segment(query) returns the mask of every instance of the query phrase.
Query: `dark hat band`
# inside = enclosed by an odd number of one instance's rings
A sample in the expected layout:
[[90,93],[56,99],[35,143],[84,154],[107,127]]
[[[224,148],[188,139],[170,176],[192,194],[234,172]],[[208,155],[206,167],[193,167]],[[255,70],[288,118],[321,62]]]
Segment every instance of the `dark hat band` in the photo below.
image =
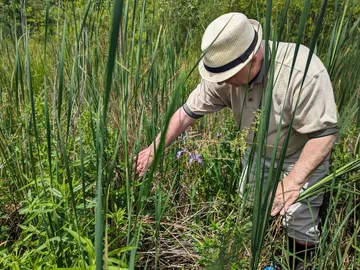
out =
[[207,66],[204,62],[204,66],[205,68],[208,72],[217,73],[221,73],[229,70],[246,61],[252,53],[253,53],[257,43],[258,39],[258,35],[256,31],[254,30],[255,33],[254,38],[251,44],[247,50],[239,57],[228,63],[222,66],[218,67],[211,67]]

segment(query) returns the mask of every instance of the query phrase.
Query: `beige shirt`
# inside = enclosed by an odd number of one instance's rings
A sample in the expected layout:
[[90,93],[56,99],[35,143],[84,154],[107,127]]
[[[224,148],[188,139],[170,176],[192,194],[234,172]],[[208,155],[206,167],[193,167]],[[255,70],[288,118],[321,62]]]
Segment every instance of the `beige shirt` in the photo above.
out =
[[[305,67],[309,52],[308,48],[301,45],[297,56],[292,75],[290,80],[291,67],[293,63],[295,47],[295,43],[279,43],[275,58],[272,100],[269,126],[267,139],[266,156],[270,157],[276,140],[278,126],[281,126],[279,145],[280,149],[289,127],[293,113],[295,113],[290,140],[286,151],[287,156],[294,153],[299,149],[311,138],[329,135],[337,132],[337,112],[331,82],[325,67],[317,56],[313,55],[307,72],[304,79]],[[207,114],[219,111],[228,106],[232,111],[239,129],[247,128],[252,125],[256,111],[260,109],[264,91],[270,87],[265,84],[270,84],[269,80],[270,72],[265,76],[265,69],[264,64],[259,74],[250,85],[237,87],[226,84],[219,85],[203,79],[197,87],[190,95],[183,108],[192,118],[199,118]],[[297,108],[296,102],[299,95],[303,77],[304,81]],[[252,133],[248,139],[251,143],[253,139]],[[284,112],[281,120],[281,113],[284,108]],[[270,49],[273,43],[270,42]]]

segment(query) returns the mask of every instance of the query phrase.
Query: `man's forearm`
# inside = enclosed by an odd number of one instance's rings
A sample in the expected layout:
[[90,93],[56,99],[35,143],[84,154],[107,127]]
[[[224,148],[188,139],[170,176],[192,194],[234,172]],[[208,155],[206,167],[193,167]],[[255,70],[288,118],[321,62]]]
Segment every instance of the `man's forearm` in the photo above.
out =
[[[196,121],[195,119],[191,117],[184,111],[183,107],[180,107],[174,114],[171,118],[166,132],[165,141],[165,147],[169,146],[174,139],[175,139],[187,129],[188,127],[193,125]],[[156,138],[154,142],[150,145],[152,149],[153,150],[158,147],[161,137],[161,133],[159,133]]]
[[324,160],[330,152],[337,139],[337,134],[333,134],[331,135],[312,139],[308,141],[305,145],[299,158],[294,167],[286,177],[288,179],[295,182],[297,184],[303,186],[312,173]]

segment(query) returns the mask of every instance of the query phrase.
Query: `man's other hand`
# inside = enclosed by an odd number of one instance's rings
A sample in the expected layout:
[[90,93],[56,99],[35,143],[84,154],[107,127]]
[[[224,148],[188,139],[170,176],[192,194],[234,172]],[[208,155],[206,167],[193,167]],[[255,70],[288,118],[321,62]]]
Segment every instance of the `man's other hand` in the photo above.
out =
[[149,147],[144,149],[135,157],[133,161],[134,163],[134,169],[139,176],[143,176],[143,175],[147,169],[151,166],[152,163],[154,158],[154,154],[150,145]]
[[283,216],[290,207],[297,199],[299,197],[302,186],[296,183],[291,179],[290,179],[286,177],[281,181],[279,183],[276,192],[271,212],[271,216],[275,216],[279,213]]

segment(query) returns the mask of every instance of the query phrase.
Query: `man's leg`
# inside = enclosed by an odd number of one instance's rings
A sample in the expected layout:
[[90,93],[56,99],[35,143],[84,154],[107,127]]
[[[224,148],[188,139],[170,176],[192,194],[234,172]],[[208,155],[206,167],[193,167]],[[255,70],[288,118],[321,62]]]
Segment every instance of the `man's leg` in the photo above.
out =
[[[283,219],[283,225],[287,228],[287,232],[289,237],[290,251],[292,251],[304,259],[308,249],[313,250],[315,246],[319,241],[320,233],[318,226],[320,221],[319,214],[319,210],[323,200],[323,194],[315,197],[310,198],[305,201],[294,203],[288,210]],[[242,161],[243,170],[239,185],[240,195],[245,199],[243,200],[251,203],[254,197],[255,179],[255,157],[252,166],[249,167],[250,149],[249,147]],[[322,164],[313,172],[311,176],[305,184],[301,192],[315,184],[329,174],[329,155]],[[289,173],[300,156],[302,149],[297,152],[284,160],[283,168],[284,175]],[[263,157],[262,160],[264,163],[264,179],[263,184],[265,184],[268,176],[271,160]]]
[[254,199],[255,181],[255,157],[253,160],[253,164],[250,164],[250,159],[252,159],[252,157],[250,157],[251,151],[251,147],[248,147],[241,161],[242,169],[241,175],[240,178],[238,190],[240,195],[244,200],[245,201],[251,202],[251,206]]
[[[290,261],[292,267],[297,265],[297,269],[303,269],[301,261],[309,260],[311,254],[315,249],[317,243],[319,242],[320,232],[318,228],[320,220],[319,211],[323,201],[323,195],[321,195],[307,199],[307,200],[293,204],[284,216],[283,221],[283,225],[287,228],[287,232],[289,237],[289,243],[290,251],[293,251],[298,259],[294,261]],[[329,174],[329,155],[325,160],[312,174],[304,186],[301,192],[305,191],[308,188],[317,183],[322,179]],[[293,155],[286,158],[283,167],[284,172],[287,173],[292,169],[295,163],[301,154],[301,150]]]

